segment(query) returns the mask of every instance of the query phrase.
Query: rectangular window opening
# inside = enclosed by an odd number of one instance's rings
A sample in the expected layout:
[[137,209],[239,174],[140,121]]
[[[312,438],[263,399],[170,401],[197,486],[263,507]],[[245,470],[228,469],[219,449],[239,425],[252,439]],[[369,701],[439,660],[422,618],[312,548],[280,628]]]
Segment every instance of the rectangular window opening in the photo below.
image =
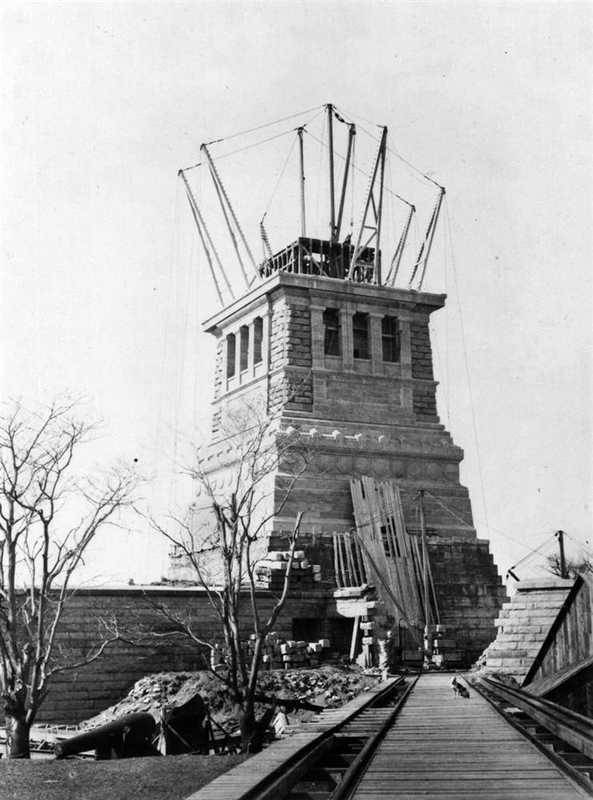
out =
[[263,330],[263,319],[260,317],[256,317],[254,321],[254,329],[253,333],[254,339],[254,364],[258,364],[262,362],[263,359],[262,354]]
[[229,334],[226,338],[227,346],[226,369],[226,374],[227,378],[233,377],[235,373],[236,363],[236,338],[234,334]]
[[370,359],[369,340],[369,314],[358,312],[353,315],[353,357],[357,359]]
[[382,358],[384,362],[400,362],[400,341],[399,322],[396,317],[386,316],[382,320]]
[[338,309],[328,308],[323,313],[324,335],[324,351],[325,355],[340,356],[340,317]]
[[241,372],[247,369],[248,365],[249,341],[249,328],[246,326],[241,326],[240,331],[240,370]]

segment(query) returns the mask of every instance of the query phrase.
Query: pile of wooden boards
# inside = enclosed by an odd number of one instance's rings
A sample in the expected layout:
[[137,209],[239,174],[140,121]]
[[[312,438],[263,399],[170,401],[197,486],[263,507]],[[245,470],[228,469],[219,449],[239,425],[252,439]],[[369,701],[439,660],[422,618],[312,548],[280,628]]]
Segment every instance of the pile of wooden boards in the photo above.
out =
[[[255,588],[268,589],[275,591],[282,591],[284,584],[289,558],[289,552],[276,550],[267,552],[266,558],[258,562],[255,567]],[[315,588],[321,580],[321,568],[319,564],[312,564],[307,558],[304,550],[297,550],[294,554],[289,581],[290,589],[304,591]]]
[[[330,643],[329,639],[321,639],[312,642],[283,639],[273,631],[266,637],[262,662],[265,669],[287,669],[309,667],[317,667],[329,651]],[[255,647],[255,636],[253,633],[250,638],[250,651]]]

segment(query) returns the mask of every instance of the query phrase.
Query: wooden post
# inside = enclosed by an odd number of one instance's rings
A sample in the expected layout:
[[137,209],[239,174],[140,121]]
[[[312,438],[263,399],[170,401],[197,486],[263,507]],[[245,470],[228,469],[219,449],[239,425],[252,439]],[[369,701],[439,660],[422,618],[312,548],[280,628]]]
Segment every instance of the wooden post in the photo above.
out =
[[[303,131],[303,127],[299,127],[297,130],[297,134],[299,139],[299,164],[300,174],[299,178],[300,192],[301,216],[301,236],[306,238],[306,218],[305,195],[305,183],[304,160]],[[296,271],[300,272],[300,268]]]
[[350,650],[349,658],[352,663],[355,659],[358,640],[358,636],[361,616],[357,615],[354,620],[352,634]]
[[354,124],[350,124],[349,131],[348,145],[343,177],[341,194],[338,213],[338,218],[336,226],[335,238],[337,242],[340,237],[343,215],[345,199],[347,188],[349,169],[353,146],[354,138],[356,134],[356,129]]
[[327,104],[328,122],[329,159],[330,209],[330,243],[335,242],[335,192],[334,169],[334,157],[333,134],[333,104]]
[[378,206],[376,214],[376,236],[374,260],[374,282],[379,285],[382,283],[381,268],[381,259],[380,244],[382,220],[384,180],[386,149],[387,129],[386,125],[383,129],[381,153],[380,158],[380,170],[379,189]]
[[424,510],[424,498],[425,490],[421,489],[419,492],[419,509],[421,529],[422,553],[422,567],[423,589],[423,597],[425,613],[425,626],[430,625],[430,610],[429,587],[428,564],[428,556],[426,538],[426,532]]
[[556,538],[558,539],[559,547],[560,565],[560,569],[561,577],[565,579],[569,577],[567,572],[565,555],[564,544],[564,532],[560,529],[556,534]]

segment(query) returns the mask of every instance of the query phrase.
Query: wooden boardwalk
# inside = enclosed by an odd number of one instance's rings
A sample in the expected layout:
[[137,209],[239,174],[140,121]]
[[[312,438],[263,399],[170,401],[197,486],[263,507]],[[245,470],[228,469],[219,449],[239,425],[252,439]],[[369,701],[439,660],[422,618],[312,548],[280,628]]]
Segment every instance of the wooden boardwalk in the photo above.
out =
[[482,696],[472,689],[469,701],[454,695],[450,682],[452,675],[427,674],[421,677],[376,752],[353,795],[353,800],[419,800],[566,800],[589,796],[565,777],[562,772],[533,745],[501,717]]

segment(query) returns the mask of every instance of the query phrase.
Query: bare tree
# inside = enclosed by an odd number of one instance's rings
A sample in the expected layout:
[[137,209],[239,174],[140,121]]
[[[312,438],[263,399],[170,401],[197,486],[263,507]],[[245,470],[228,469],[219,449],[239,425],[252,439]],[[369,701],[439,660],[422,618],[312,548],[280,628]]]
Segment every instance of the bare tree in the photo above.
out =
[[25,758],[30,756],[29,741],[30,729],[47,694],[53,676],[59,672],[80,667],[99,657],[107,645],[117,637],[115,630],[106,633],[91,652],[79,659],[57,647],[56,636],[63,611],[72,594],[71,579],[86,550],[100,529],[111,520],[116,512],[130,504],[135,477],[116,469],[100,480],[76,481],[72,463],[80,446],[87,441],[93,426],[76,419],[74,404],[54,404],[40,414],[27,412],[19,403],[10,406],[0,417],[0,690],[4,706],[8,756]]
[[[209,459],[196,449],[195,462],[187,471],[194,480],[202,501],[185,520],[171,517],[165,525],[152,520],[153,528],[168,540],[191,568],[197,584],[203,587],[221,625],[222,654],[218,643],[206,640],[190,617],[174,613],[164,605],[156,604],[172,626],[172,632],[186,636],[199,648],[212,656],[210,667],[207,658],[203,664],[210,669],[221,654],[225,666],[215,672],[227,685],[232,701],[238,707],[243,750],[254,749],[262,727],[262,721],[256,721],[255,703],[263,697],[258,693],[258,680],[266,637],[274,628],[286,602],[302,513],[297,514],[292,532],[287,534],[287,560],[282,587],[270,612],[264,613],[257,593],[255,565],[262,556],[261,548],[257,546],[271,519],[282,512],[296,482],[306,467],[307,452],[294,432],[280,430],[276,421],[260,416],[255,408],[249,407],[236,414],[227,426],[225,441],[230,455],[227,463]],[[278,472],[281,476],[279,493],[273,481]]]
[[575,578],[581,575],[593,572],[593,562],[588,558],[584,556],[579,559],[566,559],[564,564],[565,576],[563,573],[563,566],[559,554],[555,553],[547,557],[548,569],[554,574],[560,577],[567,577]]

